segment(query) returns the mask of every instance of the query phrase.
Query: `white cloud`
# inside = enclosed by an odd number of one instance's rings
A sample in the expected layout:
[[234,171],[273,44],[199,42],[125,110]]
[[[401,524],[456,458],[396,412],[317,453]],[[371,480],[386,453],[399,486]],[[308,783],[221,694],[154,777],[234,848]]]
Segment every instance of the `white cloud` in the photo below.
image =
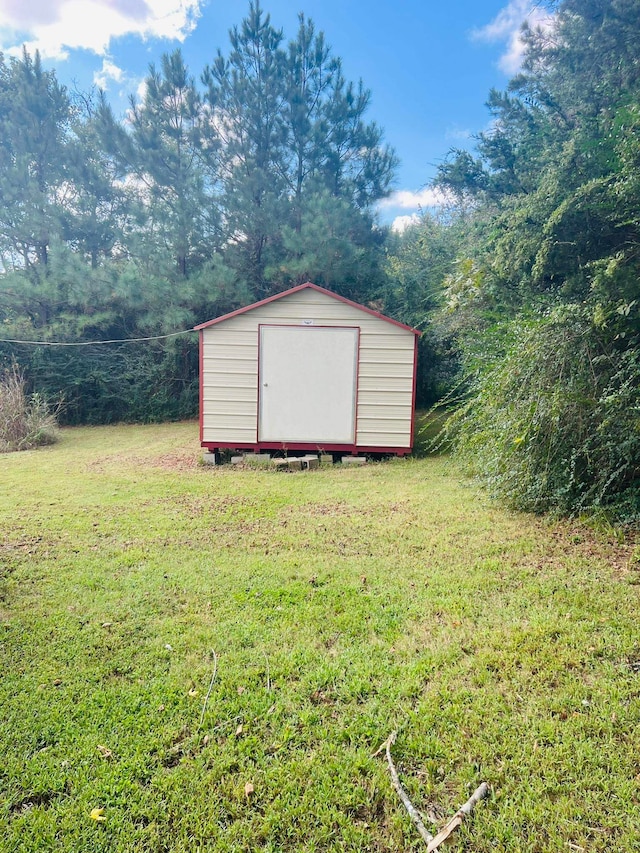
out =
[[397,208],[409,210],[421,209],[427,207],[437,207],[447,203],[448,199],[445,193],[440,190],[428,187],[416,192],[408,190],[400,190],[393,193],[389,196],[378,203],[378,207],[382,209],[391,208]]
[[183,40],[194,28],[204,0],[0,0],[0,46],[8,54],[21,53],[23,43],[31,53],[38,49],[44,58],[66,59],[70,49],[84,48],[100,55],[107,55],[111,40],[126,35],[137,35],[144,39],[149,37]]
[[506,50],[499,60],[499,67],[505,74],[510,75],[516,73],[521,67],[525,49],[521,31],[522,25],[526,22],[533,28],[551,29],[553,16],[538,3],[528,0],[511,0],[489,24],[472,32],[472,39],[490,42],[502,42],[506,44]]
[[413,213],[414,214],[397,216],[393,221],[391,225],[391,230],[401,234],[408,228],[420,222],[421,218],[419,214]]
[[448,129],[445,133],[445,138],[450,140],[459,141],[466,141],[472,138],[472,132],[468,129],[462,129],[453,127]]
[[141,102],[145,100],[147,92],[147,79],[146,77],[139,81],[136,87],[136,96],[137,100]]
[[109,82],[122,83],[125,78],[124,71],[109,59],[105,57],[103,60],[102,68],[98,71],[94,73],[94,83],[101,88],[106,90],[109,86]]

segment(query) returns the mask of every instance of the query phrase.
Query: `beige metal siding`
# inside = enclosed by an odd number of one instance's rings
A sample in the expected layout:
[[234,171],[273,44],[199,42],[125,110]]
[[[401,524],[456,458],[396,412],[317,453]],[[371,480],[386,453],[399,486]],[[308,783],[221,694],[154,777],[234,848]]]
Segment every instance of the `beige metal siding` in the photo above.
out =
[[202,390],[202,413],[203,431],[202,440],[206,442],[235,443],[252,443],[256,441],[257,405],[257,327],[239,330],[234,327],[234,319],[203,331]]
[[415,335],[409,331],[313,289],[299,291],[203,329],[203,441],[210,443],[257,443],[258,395],[258,328],[260,324],[302,324],[309,320],[316,326],[358,326],[360,330],[356,445],[363,447],[410,447],[413,397]]

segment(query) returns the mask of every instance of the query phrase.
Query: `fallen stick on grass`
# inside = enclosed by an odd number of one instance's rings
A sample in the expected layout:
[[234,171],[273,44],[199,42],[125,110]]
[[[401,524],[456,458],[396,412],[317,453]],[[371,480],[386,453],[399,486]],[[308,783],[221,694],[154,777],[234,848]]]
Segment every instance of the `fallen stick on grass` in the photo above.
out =
[[474,792],[467,802],[462,806],[454,816],[432,840],[427,847],[427,853],[430,853],[438,848],[463,821],[467,817],[471,814],[476,804],[482,799],[488,796],[490,789],[487,783],[483,782]]
[[381,746],[376,755],[384,749],[389,767],[392,783],[398,794],[402,802],[417,828],[424,841],[428,844],[432,841],[434,837],[426,828],[418,812],[412,804],[403,788],[401,784],[394,764],[392,760],[390,750],[397,736],[397,732],[393,731],[385,743]]
[[471,813],[477,803],[488,795],[490,790],[488,785],[485,781],[475,790],[473,794],[436,836],[432,835],[426,828],[417,809],[412,804],[401,784],[391,756],[391,747],[397,738],[397,732],[393,731],[389,737],[374,754],[375,757],[384,751],[386,756],[392,783],[406,809],[427,846],[427,853],[433,853]]
[[214,649],[210,649],[214,660],[214,666],[208,690],[204,702],[198,727],[198,731],[202,726],[202,724],[204,719],[209,698],[211,694],[214,682],[217,674],[218,662],[218,658],[216,653]]
[[271,684],[268,658],[265,652],[263,650],[263,654],[265,661],[266,667],[266,671],[267,691],[271,691]]

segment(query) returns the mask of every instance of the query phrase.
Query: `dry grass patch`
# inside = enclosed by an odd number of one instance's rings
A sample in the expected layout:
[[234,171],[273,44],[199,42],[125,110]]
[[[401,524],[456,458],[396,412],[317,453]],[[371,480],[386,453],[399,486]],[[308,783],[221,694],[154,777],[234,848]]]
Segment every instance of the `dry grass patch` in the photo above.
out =
[[26,382],[21,369],[14,363],[11,367],[0,372],[0,453],[27,450],[40,446],[52,444],[58,439],[58,433],[56,411],[51,409],[44,398],[37,394],[27,395]]

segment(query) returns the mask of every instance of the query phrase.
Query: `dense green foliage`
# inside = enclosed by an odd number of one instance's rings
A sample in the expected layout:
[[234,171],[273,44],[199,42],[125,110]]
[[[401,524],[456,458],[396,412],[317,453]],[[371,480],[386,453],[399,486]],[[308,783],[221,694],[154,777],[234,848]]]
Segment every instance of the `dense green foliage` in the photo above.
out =
[[640,432],[637,428],[639,357],[637,350],[616,351],[607,337],[597,330],[587,313],[576,306],[563,306],[542,317],[514,320],[509,329],[511,340],[503,356],[483,372],[470,401],[454,417],[448,426],[461,429],[461,447],[473,471],[482,474],[493,492],[518,507],[536,511],[558,510],[567,513],[615,504],[619,513],[628,518],[640,516],[640,493],[638,489],[638,461],[640,457]]
[[636,0],[565,0],[550,3],[547,25],[523,31],[526,48],[522,69],[503,92],[490,92],[491,128],[478,136],[475,151],[452,151],[435,182],[452,201],[438,216],[426,214],[401,236],[376,226],[373,206],[391,187],[396,161],[376,124],[366,120],[371,94],[344,78],[339,60],[303,14],[295,37],[288,42],[256,2],[196,80],[178,50],[150,68],[144,93],[122,121],[115,117],[102,93],[71,97],[35,56],[0,61],[0,314],[4,339],[68,342],[151,339],[135,343],[67,349],[0,343],[0,360],[18,359],[33,386],[50,398],[64,397],[66,420],[73,423],[178,418],[196,413],[197,361],[194,336],[160,337],[309,279],[424,330],[420,345],[418,400],[423,404],[469,394],[455,421],[458,449],[495,492],[520,508],[572,512],[601,506],[626,519],[637,518],[640,469],[640,373],[640,24]]
[[460,216],[452,220],[425,213],[418,222],[406,229],[401,236],[393,233],[387,237],[386,277],[381,306],[385,313],[423,331],[418,343],[417,400],[420,407],[431,406],[447,394],[459,370],[459,355],[449,319],[443,317],[440,309],[443,303],[443,280],[452,275],[456,267],[456,254],[462,250],[465,243],[464,224]]
[[[383,282],[383,232],[375,228],[371,205],[388,192],[397,161],[376,124],[366,120],[371,94],[360,84],[348,83],[323,36],[301,15],[298,34],[288,43],[255,1],[242,24],[231,31],[228,53],[218,52],[196,82],[178,51],[163,57],[159,69],[151,65],[144,92],[121,121],[115,117],[102,92],[72,97],[35,55],[0,61],[0,314],[3,339],[77,343],[155,337],[174,332],[309,279],[357,299],[369,300]],[[0,342],[0,361],[20,360],[32,384],[49,397],[63,396],[68,423],[164,419],[196,414],[197,401],[197,357],[195,335],[164,341],[55,350]]]
[[640,514],[640,18],[635,0],[565,0],[555,8],[550,28],[525,31],[527,50],[523,67],[505,92],[492,92],[489,101],[494,126],[478,137],[477,156],[455,151],[440,171],[438,183],[465,205],[470,234],[469,251],[445,282],[445,302],[474,388],[459,419],[459,448],[495,491],[517,506],[538,510],[555,508],[564,512],[603,506],[630,520]]

